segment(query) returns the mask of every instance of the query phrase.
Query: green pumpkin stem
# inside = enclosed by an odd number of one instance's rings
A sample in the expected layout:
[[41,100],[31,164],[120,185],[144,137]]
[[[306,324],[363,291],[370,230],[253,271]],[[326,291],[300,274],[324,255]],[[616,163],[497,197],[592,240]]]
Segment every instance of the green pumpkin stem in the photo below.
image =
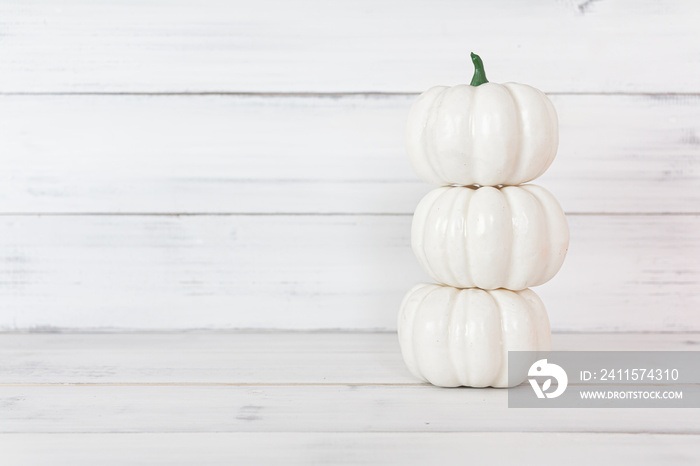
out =
[[473,86],[478,86],[488,82],[484,69],[483,63],[480,57],[472,52],[471,54],[471,58],[475,68],[473,76],[470,85]]

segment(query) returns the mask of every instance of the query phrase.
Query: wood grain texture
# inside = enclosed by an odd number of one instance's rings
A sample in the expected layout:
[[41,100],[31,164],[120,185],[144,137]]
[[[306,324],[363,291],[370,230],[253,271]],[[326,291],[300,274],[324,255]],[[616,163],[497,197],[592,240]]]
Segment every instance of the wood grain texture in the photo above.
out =
[[[397,309],[403,294],[416,282],[426,280],[409,247],[410,216],[242,216],[0,216],[1,257],[0,328],[7,330],[64,328],[87,329],[113,328],[130,329],[254,328],[293,329],[395,329]],[[553,329],[561,331],[700,331],[698,266],[700,215],[644,215],[598,216],[569,216],[572,237],[570,251],[561,271],[550,283],[535,289],[547,306]]]
[[[533,410],[507,409],[507,390],[490,389],[444,389],[411,382],[396,371],[399,354],[394,335],[383,333],[228,333],[150,334],[0,334],[0,359],[11,363],[0,365],[0,447],[4,461],[12,465],[153,464],[412,464],[468,458],[501,464],[536,457],[539,464],[588,464],[592,461],[649,464],[673,458],[675,464],[696,464],[700,422],[685,410],[663,409],[538,409],[533,423]],[[679,350],[697,347],[699,334],[554,334],[555,348],[573,350]]]
[[[539,182],[553,192],[572,216],[572,250],[561,274],[538,291],[549,308],[554,329],[621,331],[698,331],[698,244],[694,236],[700,212],[700,130],[696,116],[700,108],[697,21],[700,5],[692,0],[600,2],[580,1],[406,2],[398,9],[392,0],[323,2],[188,0],[172,4],[115,0],[99,5],[83,0],[6,2],[0,9],[0,128],[0,329],[191,329],[195,328],[394,329],[397,301],[414,282],[425,279],[408,250],[408,216],[428,187],[411,173],[403,148],[405,114],[416,93],[434,85],[468,82],[472,70],[466,54],[472,49],[484,56],[490,80],[526,82],[551,93],[561,118],[560,156]],[[194,214],[191,218],[142,214]]]
[[587,466],[592,463],[613,464],[657,465],[661,459],[673,458],[673,465],[696,465],[700,459],[697,435],[619,434],[538,433],[283,433],[165,433],[77,434],[0,434],[0,447],[6,460],[14,466],[31,466],[43,464],[78,466],[100,464],[105,466],[138,465],[165,465],[169,466],[198,464],[215,465],[247,464],[264,465],[333,465],[337,464],[378,465],[419,465],[457,462],[466,458],[482,464],[521,464],[524,458],[536,458],[539,465],[566,464],[572,466]]
[[[325,98],[213,96],[0,96],[1,156],[4,169],[0,173],[0,213],[102,212],[179,213],[412,213],[419,200],[432,187],[420,181],[409,166],[404,146],[406,113],[415,96],[402,96]],[[560,117],[560,151],[550,171],[537,181],[555,194],[567,212],[613,212],[700,213],[700,123],[696,117],[700,109],[700,97],[553,95]]]
[[[116,384],[143,385],[147,384],[214,385],[218,384],[247,385],[411,385],[423,384],[409,373],[402,360],[396,333],[387,333],[223,332],[204,333],[88,334],[0,334],[0,384],[84,384],[103,385]],[[589,333],[555,333],[552,338],[552,350],[559,351],[692,351],[700,348],[700,333],[639,334]]]
[[469,81],[472,72],[467,53],[473,50],[485,57],[489,79],[498,82],[511,80],[529,83],[549,92],[698,92],[700,68],[696,23],[700,9],[694,0],[598,2],[580,0],[519,2],[515,0],[484,2],[420,1],[402,2],[400,9],[391,0],[348,0],[330,3],[317,0],[286,2],[271,0],[253,2],[213,0],[170,3],[116,1],[98,5],[86,0],[63,1],[59,7],[49,0],[30,2],[14,1],[3,6],[0,90],[4,92],[176,92],[188,91],[303,92],[390,91],[417,92],[434,85]]
[[688,410],[668,408],[624,409],[598,408],[516,409],[507,407],[507,390],[489,389],[447,389],[425,385],[374,386],[370,385],[306,386],[275,385],[267,386],[160,386],[156,385],[120,386],[16,386],[2,385],[0,391],[3,415],[0,419],[0,433],[16,433],[215,432],[595,432],[700,434],[700,417],[689,415]]

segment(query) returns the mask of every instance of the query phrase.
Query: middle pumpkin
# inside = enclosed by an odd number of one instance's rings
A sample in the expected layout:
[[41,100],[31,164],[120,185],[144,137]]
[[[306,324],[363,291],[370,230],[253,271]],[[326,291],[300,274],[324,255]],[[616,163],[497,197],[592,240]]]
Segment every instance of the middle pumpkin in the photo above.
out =
[[561,267],[568,248],[569,230],[563,210],[551,193],[539,186],[531,185],[496,187],[442,187],[429,192],[420,202],[413,217],[411,240],[413,250],[420,263],[435,281],[458,288],[470,288],[519,290],[543,284],[552,278]]

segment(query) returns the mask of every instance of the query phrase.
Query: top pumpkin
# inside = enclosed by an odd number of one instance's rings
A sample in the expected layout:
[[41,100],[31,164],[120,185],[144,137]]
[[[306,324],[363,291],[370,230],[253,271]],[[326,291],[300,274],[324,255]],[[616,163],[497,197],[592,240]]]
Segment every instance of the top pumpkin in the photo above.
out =
[[419,177],[429,183],[442,186],[451,185],[480,185],[484,186],[517,185],[533,180],[545,172],[555,157],[558,145],[558,118],[552,103],[544,93],[530,86],[516,83],[496,84],[487,82],[480,57],[472,53],[475,70],[471,85],[436,86],[421,94],[409,112],[407,131],[407,151],[411,164]]

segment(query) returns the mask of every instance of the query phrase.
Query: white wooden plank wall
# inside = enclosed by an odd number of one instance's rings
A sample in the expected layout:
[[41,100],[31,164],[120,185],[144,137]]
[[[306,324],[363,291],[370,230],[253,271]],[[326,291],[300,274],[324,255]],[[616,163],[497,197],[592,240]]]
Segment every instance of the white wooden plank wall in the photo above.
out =
[[242,1],[221,0],[147,1],[112,0],[97,4],[89,0],[70,0],[57,3],[51,0],[5,0],[2,19],[4,45],[0,54],[3,71],[0,86],[4,92],[279,92],[418,92],[438,82],[455,83],[471,79],[470,50],[478,51],[487,64],[487,74],[492,81],[520,80],[552,93],[587,92],[698,93],[700,43],[695,32],[700,6],[694,0],[633,0],[611,1],[566,0],[498,0],[485,2],[449,0],[410,1],[374,0],[276,0]]
[[599,2],[552,1],[430,2],[357,1],[135,2],[4,2],[0,12],[0,330],[256,328],[283,329],[394,329],[399,299],[414,282],[426,279],[408,248],[410,212],[429,187],[410,171],[402,146],[405,114],[416,94],[432,85],[468,82],[471,75],[468,51],[482,54],[491,81],[525,81],[550,93],[560,115],[560,154],[548,173],[535,182],[550,188],[568,212],[572,231],[570,254],[559,276],[536,290],[547,304],[555,331],[700,331],[700,117],[700,38],[696,32],[700,3],[691,0]]

